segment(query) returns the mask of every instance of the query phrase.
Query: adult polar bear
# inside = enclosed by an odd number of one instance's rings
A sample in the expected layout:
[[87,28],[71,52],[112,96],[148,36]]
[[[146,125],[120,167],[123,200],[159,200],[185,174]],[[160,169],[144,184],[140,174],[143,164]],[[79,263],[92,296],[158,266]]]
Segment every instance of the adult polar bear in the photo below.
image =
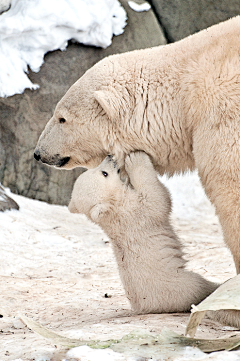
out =
[[141,150],[149,154],[156,170],[161,174],[165,173],[172,174],[197,168],[206,193],[216,208],[222,227],[225,240],[232,253],[238,274],[240,270],[240,157],[240,17],[236,17],[193,35],[173,44],[116,55],[105,58],[90,69],[72,86],[58,104],[53,116],[48,123],[40,138],[34,155],[36,159],[53,166],[69,169],[79,166],[90,168],[99,165],[107,154],[114,154],[118,159],[122,159],[132,151]]

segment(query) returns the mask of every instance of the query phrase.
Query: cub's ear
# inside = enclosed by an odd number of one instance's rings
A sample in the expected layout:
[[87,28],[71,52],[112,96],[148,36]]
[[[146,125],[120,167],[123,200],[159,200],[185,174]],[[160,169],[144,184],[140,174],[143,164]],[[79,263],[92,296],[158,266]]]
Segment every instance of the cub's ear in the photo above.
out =
[[95,222],[97,222],[99,218],[100,217],[110,209],[111,205],[107,203],[106,204],[100,203],[96,205],[91,209],[90,214],[91,219]]
[[95,98],[104,110],[110,119],[115,120],[113,119],[119,118],[121,106],[121,100],[118,94],[114,88],[113,89],[107,90],[102,90],[96,91],[94,92],[94,96]]

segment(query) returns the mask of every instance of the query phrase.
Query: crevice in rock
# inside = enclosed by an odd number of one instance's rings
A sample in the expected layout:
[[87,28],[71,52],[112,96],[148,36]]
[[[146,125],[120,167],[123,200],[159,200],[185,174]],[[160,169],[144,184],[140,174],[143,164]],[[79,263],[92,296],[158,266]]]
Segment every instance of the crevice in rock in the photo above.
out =
[[162,30],[164,35],[167,42],[168,43],[173,43],[174,41],[168,32],[166,28],[163,24],[160,17],[152,0],[148,0],[148,1],[151,6],[153,12]]

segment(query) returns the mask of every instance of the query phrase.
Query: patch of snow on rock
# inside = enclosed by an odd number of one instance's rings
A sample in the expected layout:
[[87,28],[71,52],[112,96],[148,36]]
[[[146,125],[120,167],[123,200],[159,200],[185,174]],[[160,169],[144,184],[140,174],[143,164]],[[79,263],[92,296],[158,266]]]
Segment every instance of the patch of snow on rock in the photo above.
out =
[[38,72],[44,60],[43,59],[45,53],[58,49],[64,50],[67,46],[68,40],[72,39],[80,43],[106,48],[111,44],[113,35],[119,35],[123,33],[126,22],[126,12],[117,0],[37,0],[33,1],[29,0],[13,0],[10,9],[0,15],[0,61],[1,65],[0,74],[0,97],[12,96],[17,93],[22,93],[25,88],[36,89],[38,85],[32,83],[26,74],[29,66],[33,72]]

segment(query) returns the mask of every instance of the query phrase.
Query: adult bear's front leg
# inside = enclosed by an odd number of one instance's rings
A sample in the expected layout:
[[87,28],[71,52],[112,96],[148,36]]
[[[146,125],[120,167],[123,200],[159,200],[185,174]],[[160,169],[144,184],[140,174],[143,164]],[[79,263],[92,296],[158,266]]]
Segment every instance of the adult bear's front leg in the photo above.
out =
[[232,254],[234,260],[237,273],[240,273],[240,180],[238,181],[234,179],[234,175],[230,172],[228,175],[219,173],[218,177],[214,177],[210,174],[205,179],[200,172],[200,177],[205,188],[206,193],[211,201],[214,205],[221,225],[225,242],[229,248]]
[[[233,107],[229,111],[232,116],[227,117],[228,113],[226,108],[222,108],[226,110],[220,119],[216,114],[212,115],[216,123],[210,126],[210,121],[205,123],[197,129],[193,136],[193,149],[196,165],[201,181],[210,200],[214,205],[222,227],[224,239],[232,254],[236,267],[237,273],[240,273],[240,172],[239,168],[240,158],[240,148],[239,111]],[[234,119],[234,112],[236,116]]]
[[237,273],[240,274],[240,198],[239,189],[233,189],[231,185],[224,187],[219,193],[214,202],[216,209],[216,213],[218,214],[220,222],[222,227],[224,239],[232,254],[234,261]]

